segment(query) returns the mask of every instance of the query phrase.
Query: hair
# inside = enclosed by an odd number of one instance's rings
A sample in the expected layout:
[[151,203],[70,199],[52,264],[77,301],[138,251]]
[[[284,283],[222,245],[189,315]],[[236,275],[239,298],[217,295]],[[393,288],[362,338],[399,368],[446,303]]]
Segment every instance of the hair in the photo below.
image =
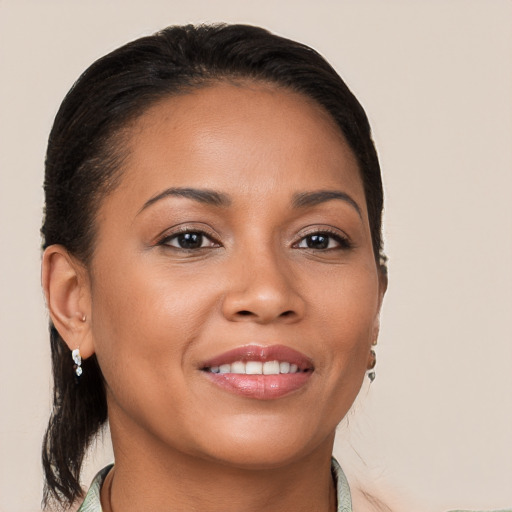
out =
[[[42,228],[43,248],[59,243],[86,266],[93,256],[96,230],[96,214],[103,198],[116,187],[122,172],[124,134],[128,126],[159,100],[220,82],[239,79],[269,83],[304,95],[325,109],[338,126],[357,159],[364,188],[374,253],[378,267],[385,272],[381,233],[383,194],[379,164],[367,117],[362,107],[345,83],[321,55],[309,47],[253,26],[217,24],[213,25],[171,26],[153,35],[136,39],[94,62],[78,79],[66,96],[56,116],[49,138],[45,168],[45,214]],[[84,456],[88,447],[107,420],[107,406],[103,376],[95,355],[83,361],[83,374],[78,385],[74,374],[69,350],[55,327],[50,322],[50,334],[54,388],[52,412],[43,442],[42,461],[46,480],[43,501],[45,507],[52,503],[67,506],[82,496],[80,473]]]

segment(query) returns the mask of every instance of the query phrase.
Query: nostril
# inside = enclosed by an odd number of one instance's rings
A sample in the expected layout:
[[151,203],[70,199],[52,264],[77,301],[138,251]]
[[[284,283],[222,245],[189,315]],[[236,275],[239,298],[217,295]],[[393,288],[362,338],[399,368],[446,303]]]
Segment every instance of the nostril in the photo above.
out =
[[252,313],[250,311],[246,310],[241,310],[243,311],[239,311],[238,314],[242,316],[250,316]]
[[291,310],[289,310],[284,312],[279,316],[284,317],[288,317],[293,315],[295,313]]

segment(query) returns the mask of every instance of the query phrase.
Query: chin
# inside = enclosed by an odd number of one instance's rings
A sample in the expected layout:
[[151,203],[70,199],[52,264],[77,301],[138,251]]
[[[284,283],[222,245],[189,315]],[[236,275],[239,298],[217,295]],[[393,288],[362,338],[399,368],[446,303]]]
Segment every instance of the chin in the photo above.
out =
[[318,449],[320,445],[324,444],[326,448],[325,452],[330,456],[334,439],[334,428],[332,434],[322,432],[310,432],[306,427],[300,428],[300,424],[295,423],[292,429],[289,425],[276,424],[272,425],[260,418],[249,427],[239,428],[233,426],[220,429],[215,437],[210,435],[206,445],[207,457],[219,463],[243,469],[257,470],[277,468],[297,462]]
[[310,452],[305,451],[303,447],[288,447],[284,449],[275,450],[267,446],[263,449],[259,448],[248,449],[236,452],[229,448],[225,450],[219,449],[211,456],[211,460],[224,465],[239,469],[256,471],[263,470],[268,470],[276,468],[280,468],[298,462]]

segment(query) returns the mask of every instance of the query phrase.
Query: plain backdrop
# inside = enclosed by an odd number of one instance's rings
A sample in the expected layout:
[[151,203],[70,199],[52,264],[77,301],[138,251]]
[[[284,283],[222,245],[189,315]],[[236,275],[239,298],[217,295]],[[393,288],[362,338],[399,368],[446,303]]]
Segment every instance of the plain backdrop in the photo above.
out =
[[[97,58],[127,41],[174,23],[223,21],[256,24],[315,47],[334,65],[364,105],[371,121],[383,171],[386,195],[385,240],[390,263],[390,284],[384,306],[375,383],[365,383],[353,411],[340,427],[335,451],[354,484],[375,487],[416,504],[408,510],[445,511],[451,508],[496,509],[512,505],[512,2],[503,0],[419,1],[380,0],[338,1],[143,0],[138,1],[0,0],[0,425],[0,512],[39,511],[42,483],[39,449],[49,411],[51,387],[47,319],[39,283],[43,166],[47,136],[60,101],[80,73]],[[84,484],[111,456],[107,434],[87,463]]]

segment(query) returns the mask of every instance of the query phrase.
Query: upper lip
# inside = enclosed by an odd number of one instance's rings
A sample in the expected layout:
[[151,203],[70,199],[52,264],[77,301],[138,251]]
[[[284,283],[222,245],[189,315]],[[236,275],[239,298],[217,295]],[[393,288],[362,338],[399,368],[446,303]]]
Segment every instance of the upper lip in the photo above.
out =
[[296,364],[300,370],[313,370],[314,367],[311,359],[297,350],[291,348],[283,345],[272,345],[268,346],[256,345],[245,345],[218,355],[206,361],[202,365],[202,369],[214,367],[224,364],[230,364],[239,361],[247,362],[248,361],[258,361],[262,362],[271,361],[288,362],[292,364]]

